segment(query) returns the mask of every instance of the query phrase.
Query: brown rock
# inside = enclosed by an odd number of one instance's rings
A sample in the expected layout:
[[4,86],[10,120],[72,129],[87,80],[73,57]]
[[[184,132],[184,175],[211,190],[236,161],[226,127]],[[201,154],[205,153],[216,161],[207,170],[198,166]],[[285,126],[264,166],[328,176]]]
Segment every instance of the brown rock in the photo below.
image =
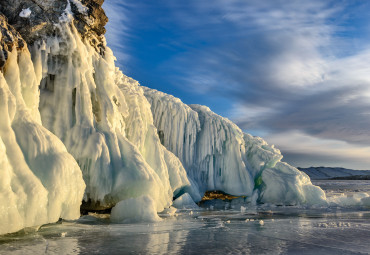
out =
[[[47,36],[55,35],[59,31],[56,31],[54,24],[58,23],[60,18],[65,11],[69,0],[1,0],[0,11],[8,18],[8,23],[14,27],[29,45],[32,45],[35,41]],[[108,20],[102,7],[103,0],[82,0],[81,3],[87,7],[87,13],[83,14],[79,12],[73,1],[70,1],[71,9],[75,19],[74,23],[82,38],[87,40],[95,47],[98,52],[104,51],[104,48],[101,37],[106,31],[104,27]],[[26,18],[18,16],[22,10],[28,8],[31,10],[31,15]]]

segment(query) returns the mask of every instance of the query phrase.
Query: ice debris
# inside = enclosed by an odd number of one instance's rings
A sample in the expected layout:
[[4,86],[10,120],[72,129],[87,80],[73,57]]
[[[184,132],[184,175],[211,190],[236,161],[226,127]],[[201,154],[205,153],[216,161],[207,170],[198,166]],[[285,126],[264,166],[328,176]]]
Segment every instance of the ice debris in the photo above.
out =
[[152,198],[148,196],[142,196],[137,198],[132,198],[125,200],[121,201],[114,207],[112,209],[110,218],[112,222],[117,223],[122,223],[145,222],[157,222],[162,220],[157,214],[156,204]]

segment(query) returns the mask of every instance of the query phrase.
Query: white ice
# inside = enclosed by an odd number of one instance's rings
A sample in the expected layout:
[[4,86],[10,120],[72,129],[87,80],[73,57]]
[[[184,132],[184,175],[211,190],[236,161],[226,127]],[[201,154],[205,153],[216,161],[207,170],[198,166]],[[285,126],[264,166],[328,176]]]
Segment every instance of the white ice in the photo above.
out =
[[132,198],[125,200],[121,201],[114,207],[112,209],[110,218],[112,222],[117,223],[122,223],[145,222],[156,222],[161,221],[161,218],[157,215],[156,204],[154,200],[148,196],[143,196],[136,198]]

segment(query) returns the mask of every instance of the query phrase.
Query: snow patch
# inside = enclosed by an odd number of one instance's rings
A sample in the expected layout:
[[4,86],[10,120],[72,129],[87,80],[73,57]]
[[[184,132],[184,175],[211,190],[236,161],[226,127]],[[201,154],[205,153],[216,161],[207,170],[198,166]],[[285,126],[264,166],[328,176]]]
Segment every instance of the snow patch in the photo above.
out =
[[80,0],[68,0],[71,1],[73,3],[81,14],[87,14],[88,8],[81,3]]

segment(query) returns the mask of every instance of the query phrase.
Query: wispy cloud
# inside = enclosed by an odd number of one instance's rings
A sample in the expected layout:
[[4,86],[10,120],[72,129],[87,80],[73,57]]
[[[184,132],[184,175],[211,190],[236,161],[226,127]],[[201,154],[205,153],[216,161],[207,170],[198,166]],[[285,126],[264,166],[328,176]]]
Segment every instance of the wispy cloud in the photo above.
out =
[[129,6],[125,1],[115,0],[111,0],[103,2],[103,7],[109,20],[105,28],[109,31],[106,34],[106,38],[108,46],[114,49],[114,53],[117,58],[123,63],[127,63],[129,61],[130,57],[128,46],[128,40],[131,36],[129,24],[131,24],[127,12]]

